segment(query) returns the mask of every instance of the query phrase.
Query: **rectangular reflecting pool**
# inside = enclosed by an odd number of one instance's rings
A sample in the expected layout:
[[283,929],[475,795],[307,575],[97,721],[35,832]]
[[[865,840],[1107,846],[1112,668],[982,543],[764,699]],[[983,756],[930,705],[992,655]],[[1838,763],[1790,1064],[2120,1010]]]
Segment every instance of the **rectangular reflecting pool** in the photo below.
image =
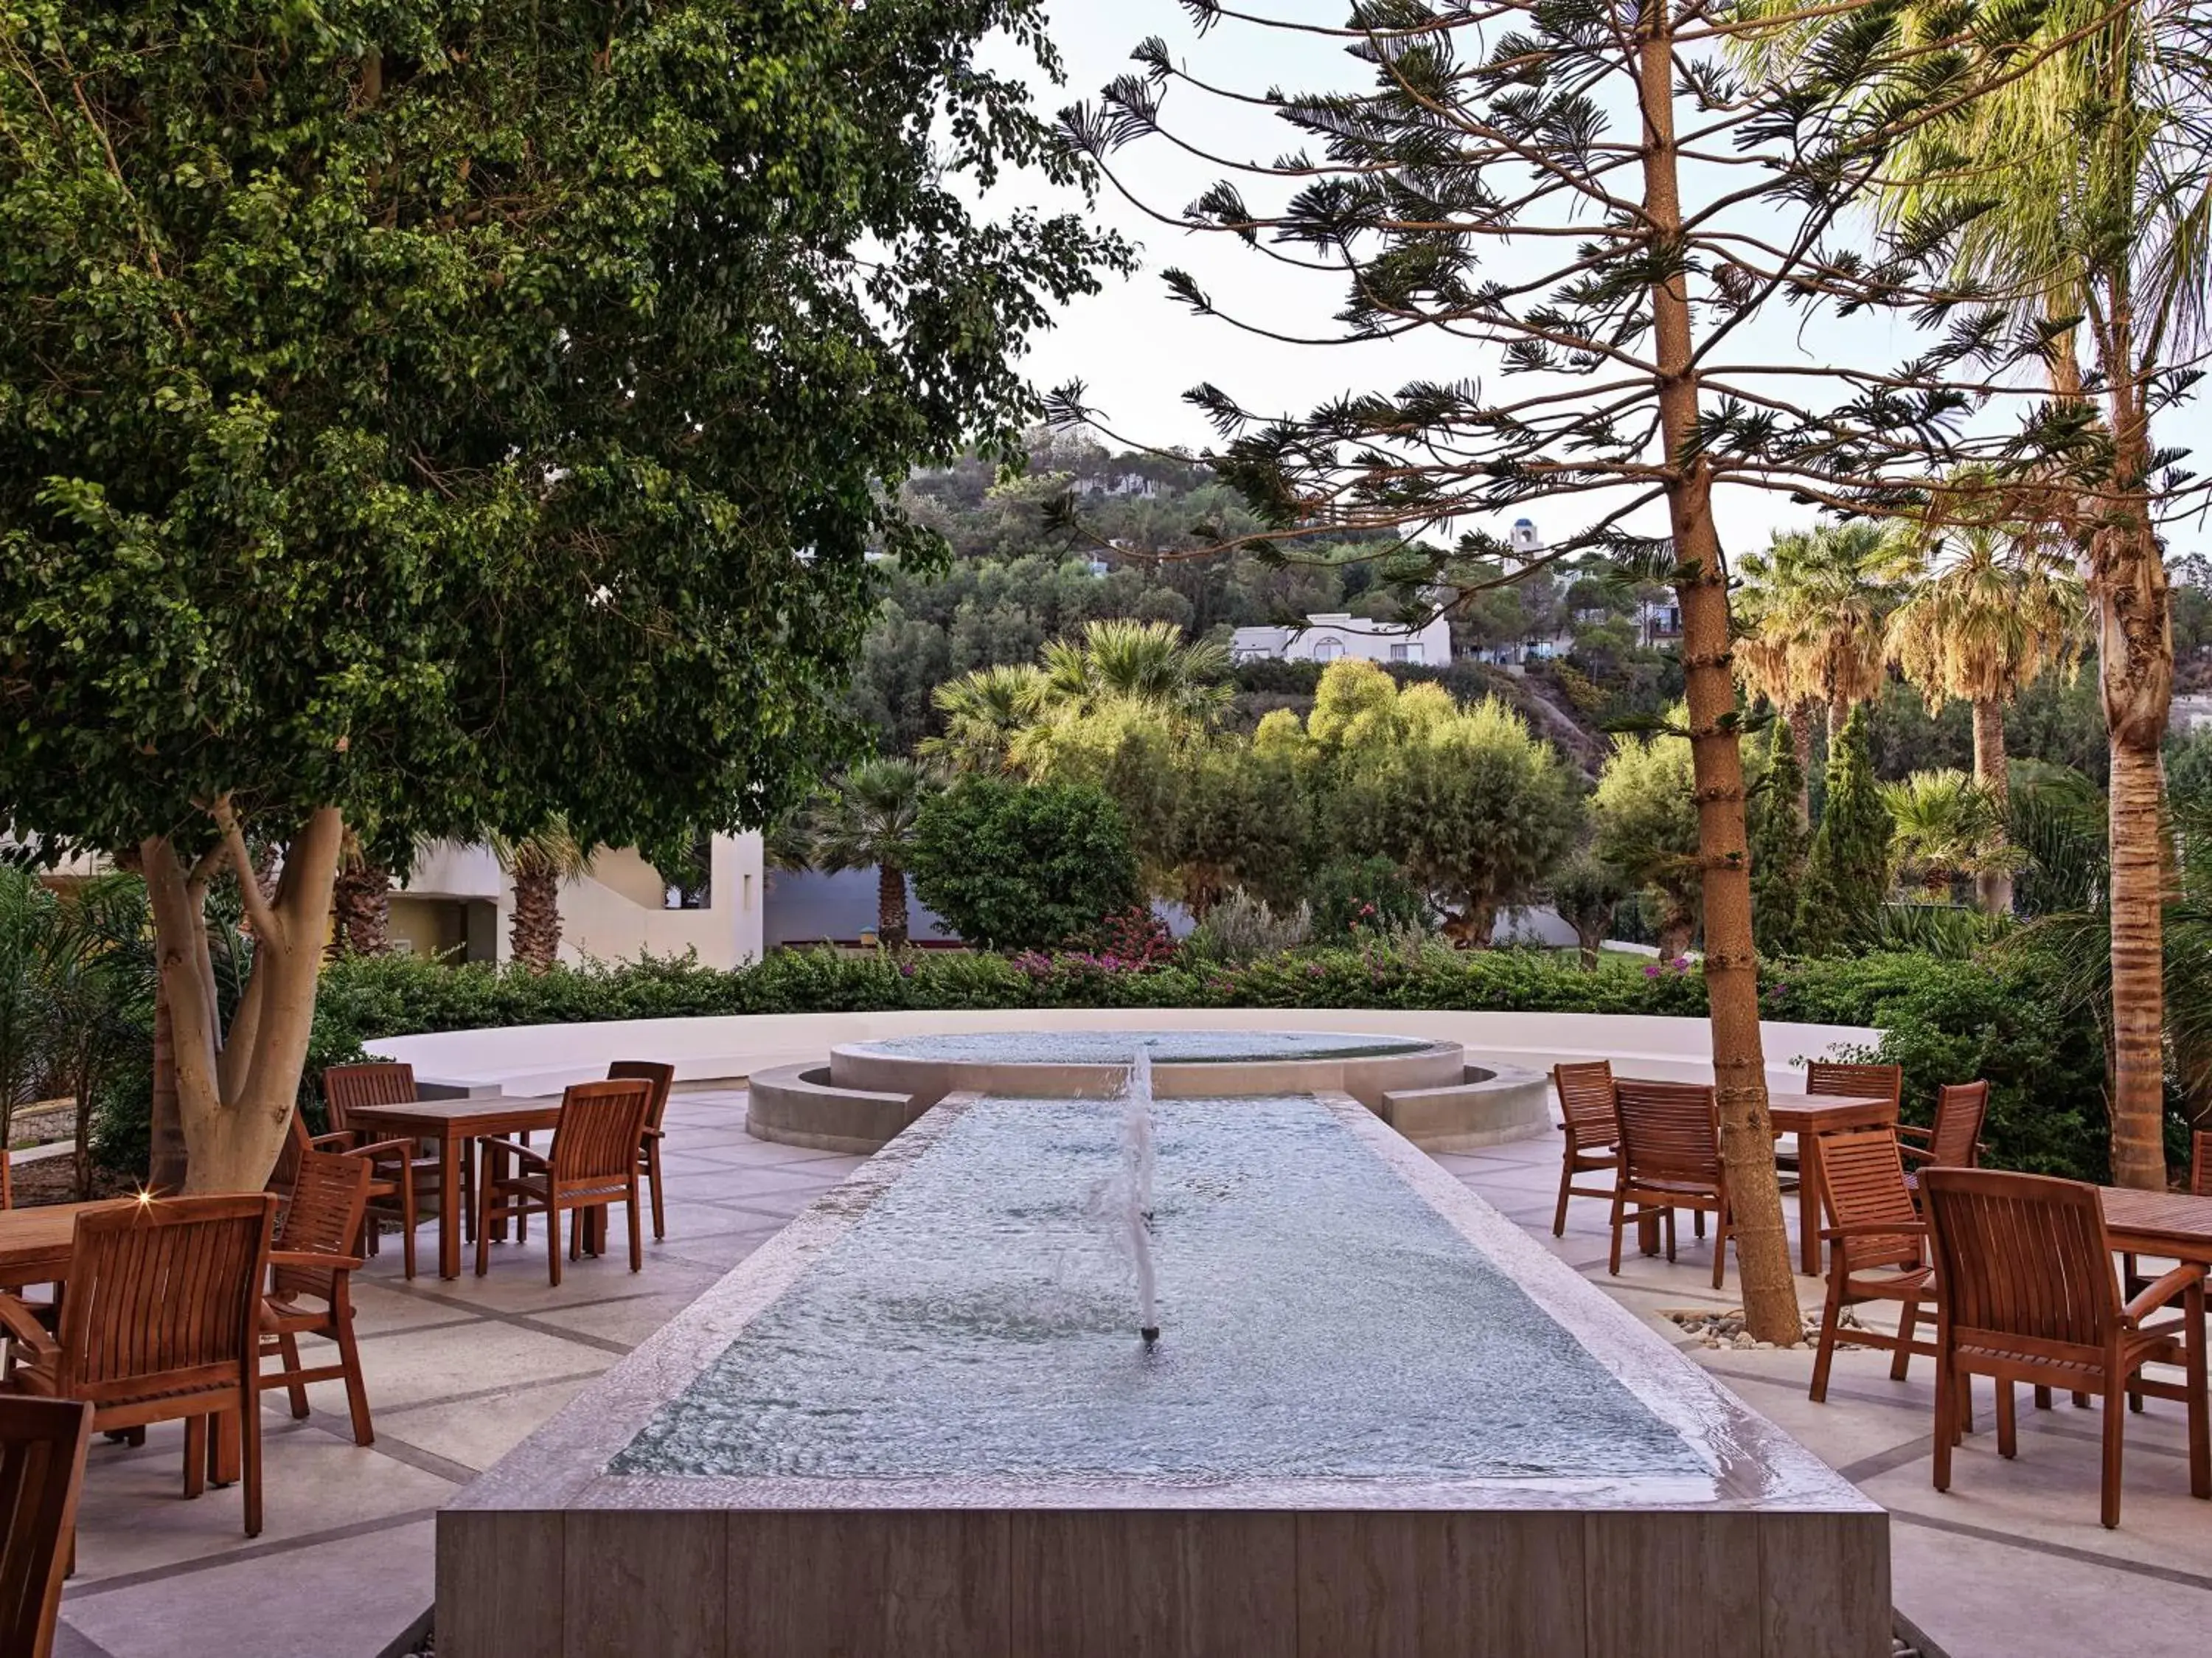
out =
[[1346,1095],[1159,1101],[1152,1112],[1156,1171],[1146,1228],[1158,1279],[1158,1346],[1140,1343],[1133,1265],[1099,1210],[1122,1164],[1124,1118],[1114,1104],[951,1096],[714,1287],[444,1510],[438,1527],[441,1658],[550,1653],[855,1654],[1655,1655],[1876,1658],[1888,1650],[1887,1516]]

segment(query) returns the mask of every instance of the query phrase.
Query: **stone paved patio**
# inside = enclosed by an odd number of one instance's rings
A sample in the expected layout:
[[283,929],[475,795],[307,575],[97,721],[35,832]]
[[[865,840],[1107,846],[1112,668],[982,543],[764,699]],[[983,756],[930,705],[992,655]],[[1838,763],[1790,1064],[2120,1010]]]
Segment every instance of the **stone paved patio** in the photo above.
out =
[[[391,1247],[359,1277],[360,1329],[378,1441],[368,1450],[351,1445],[338,1387],[315,1387],[311,1420],[294,1423],[277,1394],[267,1402],[266,1530],[248,1544],[233,1490],[185,1503],[178,1493],[181,1431],[156,1428],[142,1450],[96,1443],[82,1512],[78,1571],[64,1600],[64,1658],[378,1658],[408,1634],[432,1598],[432,1514],[448,1493],[501,1456],[598,1374],[854,1167],[857,1159],[771,1145],[744,1134],[742,1089],[679,1092],[669,1108],[669,1236],[634,1277],[618,1255],[572,1265],[559,1291],[546,1285],[541,1244],[497,1248],[488,1277],[404,1282]],[[2133,1658],[2197,1658],[2212,1631],[2212,1506],[2188,1497],[2179,1406],[2154,1400],[2130,1426],[2123,1527],[2108,1534],[2096,1523],[2097,1419],[2093,1412],[2021,1411],[2021,1456],[2002,1464],[1987,1432],[1966,1441],[1948,1496],[1928,1484],[1929,1387],[1923,1360],[1906,1384],[1888,1381],[1886,1354],[1842,1353],[1826,1407],[1805,1400],[1810,1352],[1692,1350],[1693,1357],[1893,1510],[1895,1592],[1901,1609],[1947,1658],[2069,1658],[2124,1652]],[[1558,1142],[1549,1137],[1438,1161],[1638,1313],[1729,1303],[1709,1290],[1709,1245],[1687,1241],[1678,1266],[1632,1258],[1620,1280],[1607,1278],[1603,1203],[1578,1199],[1564,1240],[1549,1237]],[[1818,1283],[1801,1279],[1801,1300],[1817,1308]]]

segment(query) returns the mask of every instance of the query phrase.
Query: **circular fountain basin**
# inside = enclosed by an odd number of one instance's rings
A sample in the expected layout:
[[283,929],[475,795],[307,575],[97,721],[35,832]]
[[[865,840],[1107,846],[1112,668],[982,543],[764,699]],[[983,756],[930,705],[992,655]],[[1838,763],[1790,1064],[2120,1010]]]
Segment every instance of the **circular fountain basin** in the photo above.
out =
[[1449,1085],[1464,1080],[1465,1051],[1455,1042],[1354,1032],[1139,1031],[994,1032],[908,1037],[848,1044],[831,1049],[830,1071],[833,1084],[872,1091],[903,1093],[928,1106],[955,1091],[1027,1097],[1103,1097],[1119,1089],[1128,1065],[1141,1049],[1151,1053],[1156,1097],[1273,1095],[1334,1090],[1349,1093],[1376,1109],[1385,1092]]
[[748,1130],[757,1137],[827,1150],[867,1152],[882,1146],[951,1093],[1022,1098],[1105,1098],[1118,1091],[1137,1052],[1150,1051],[1154,1096],[1213,1099],[1348,1093],[1419,1146],[1438,1151],[1465,1150],[1545,1131],[1550,1127],[1547,1078],[1493,1060],[1472,1063],[1459,1042],[1379,1033],[1221,1029],[1011,1031],[936,1034],[854,1042],[832,1047],[828,1063],[763,1069],[750,1080]]

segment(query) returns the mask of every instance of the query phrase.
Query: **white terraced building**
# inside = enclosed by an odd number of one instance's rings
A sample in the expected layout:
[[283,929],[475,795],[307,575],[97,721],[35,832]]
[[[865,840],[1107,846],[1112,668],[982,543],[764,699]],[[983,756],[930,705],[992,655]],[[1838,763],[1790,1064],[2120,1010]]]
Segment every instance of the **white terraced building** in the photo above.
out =
[[1417,627],[1355,617],[1346,613],[1309,614],[1302,627],[1262,625],[1236,628],[1231,641],[1232,658],[1238,661],[1269,660],[1330,661],[1343,656],[1411,666],[1444,666],[1451,658],[1449,623],[1440,615]]

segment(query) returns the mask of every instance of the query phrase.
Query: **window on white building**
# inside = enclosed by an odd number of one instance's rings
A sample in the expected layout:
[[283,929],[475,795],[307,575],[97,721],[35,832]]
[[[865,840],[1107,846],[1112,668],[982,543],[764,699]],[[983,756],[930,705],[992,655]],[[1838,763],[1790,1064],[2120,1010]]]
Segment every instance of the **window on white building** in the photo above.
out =
[[1343,646],[1340,640],[1331,637],[1323,637],[1316,642],[1313,653],[1314,660],[1325,662],[1334,660],[1342,655]]
[[1402,643],[1389,646],[1389,659],[1392,662],[1415,665],[1425,665],[1425,648],[1421,643]]

